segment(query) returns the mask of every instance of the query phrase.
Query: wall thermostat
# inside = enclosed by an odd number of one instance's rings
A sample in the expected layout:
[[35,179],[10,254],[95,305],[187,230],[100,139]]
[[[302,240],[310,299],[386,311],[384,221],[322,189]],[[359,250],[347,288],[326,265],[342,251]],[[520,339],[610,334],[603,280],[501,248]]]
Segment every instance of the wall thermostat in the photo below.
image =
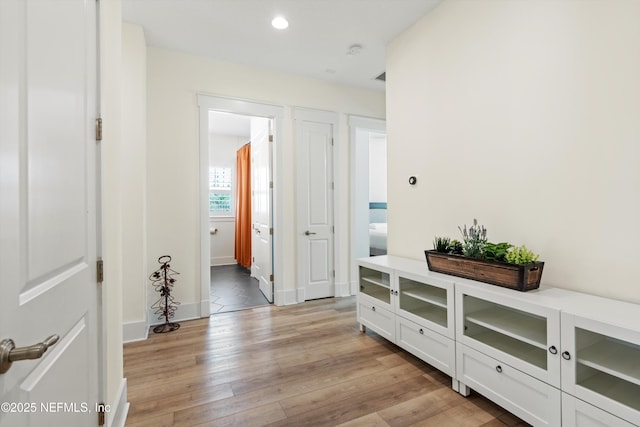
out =
[[409,177],[409,184],[411,185],[415,185],[417,182],[417,177],[413,176]]

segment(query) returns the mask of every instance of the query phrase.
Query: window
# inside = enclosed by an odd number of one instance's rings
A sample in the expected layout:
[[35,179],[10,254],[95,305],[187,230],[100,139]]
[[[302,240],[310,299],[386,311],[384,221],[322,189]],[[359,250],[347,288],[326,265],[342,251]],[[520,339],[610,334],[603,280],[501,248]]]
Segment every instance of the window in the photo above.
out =
[[232,169],[227,167],[211,167],[209,171],[209,193],[210,213],[215,214],[233,214],[234,207],[233,200],[233,182]]

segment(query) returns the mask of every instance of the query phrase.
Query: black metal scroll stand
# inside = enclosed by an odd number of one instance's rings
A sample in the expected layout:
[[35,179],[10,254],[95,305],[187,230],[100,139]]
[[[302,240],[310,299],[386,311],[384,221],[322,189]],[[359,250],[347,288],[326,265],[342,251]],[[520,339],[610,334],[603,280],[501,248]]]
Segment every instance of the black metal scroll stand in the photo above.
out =
[[169,263],[172,258],[168,255],[159,257],[158,261],[162,266],[148,277],[151,280],[156,292],[160,292],[160,298],[150,307],[156,311],[153,313],[159,315],[158,319],[162,320],[164,317],[165,323],[152,328],[155,333],[164,333],[173,331],[180,328],[180,324],[169,322],[169,319],[173,318],[177,307],[180,303],[175,301],[171,295],[171,291],[176,280],[172,276],[179,273],[171,269]]

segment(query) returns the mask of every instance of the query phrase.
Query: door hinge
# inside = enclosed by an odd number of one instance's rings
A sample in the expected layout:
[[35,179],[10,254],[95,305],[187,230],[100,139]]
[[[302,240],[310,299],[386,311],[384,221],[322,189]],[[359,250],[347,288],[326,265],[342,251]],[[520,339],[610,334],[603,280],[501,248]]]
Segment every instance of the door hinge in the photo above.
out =
[[273,235],[273,228],[270,228],[269,230],[269,234],[272,235]]
[[269,188],[272,189],[273,189],[273,181],[270,181],[269,184]]
[[96,141],[101,141],[102,139],[102,118],[98,118],[96,119],[95,130],[95,137]]
[[102,283],[104,279],[104,263],[102,259],[98,259],[96,263],[97,267],[96,271],[97,277],[97,281],[98,283]]
[[331,233],[335,234],[335,226],[331,226]]
[[274,280],[274,275],[272,274],[270,274],[270,281],[273,282]]
[[98,415],[98,425],[102,427],[105,423],[105,411],[106,405],[102,402],[97,405]]
[[331,142],[332,147],[334,144],[334,140],[332,137]]
[[333,182],[332,181],[330,186],[331,190],[335,190],[335,183]]
[[273,135],[269,135],[269,142],[273,142]]
[[335,279],[336,274],[335,276],[335,270],[332,270],[332,277]]

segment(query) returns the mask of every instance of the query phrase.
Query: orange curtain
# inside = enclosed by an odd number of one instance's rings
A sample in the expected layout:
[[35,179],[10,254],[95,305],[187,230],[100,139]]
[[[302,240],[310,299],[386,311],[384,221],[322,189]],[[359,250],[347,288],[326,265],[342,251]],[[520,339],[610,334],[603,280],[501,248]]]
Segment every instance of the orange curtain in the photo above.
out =
[[235,258],[237,263],[247,268],[251,267],[252,222],[251,213],[251,170],[250,143],[237,150],[236,177],[236,212],[235,235]]

